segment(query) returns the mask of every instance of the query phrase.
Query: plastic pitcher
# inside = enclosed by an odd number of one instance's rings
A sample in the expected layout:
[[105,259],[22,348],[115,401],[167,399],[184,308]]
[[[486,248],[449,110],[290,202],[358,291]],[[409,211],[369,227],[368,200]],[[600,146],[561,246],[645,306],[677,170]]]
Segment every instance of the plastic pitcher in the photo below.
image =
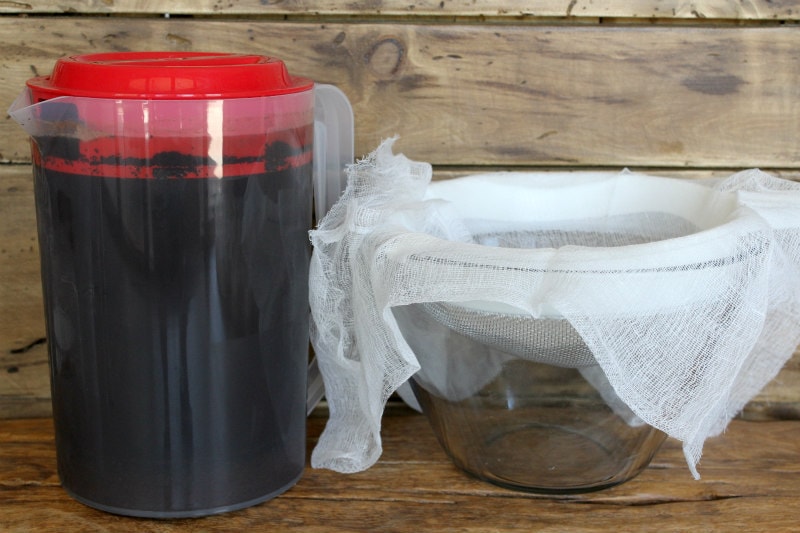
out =
[[321,391],[316,371],[308,384],[308,269],[314,188],[319,216],[339,193],[343,165],[352,159],[352,110],[339,89],[289,75],[282,61],[258,55],[147,52],[85,55],[59,59],[51,76],[31,79],[9,113],[31,135],[36,202],[59,474],[64,488],[77,500],[103,510],[128,515],[158,517],[197,516],[243,508],[269,499],[294,486],[305,464],[305,416]]

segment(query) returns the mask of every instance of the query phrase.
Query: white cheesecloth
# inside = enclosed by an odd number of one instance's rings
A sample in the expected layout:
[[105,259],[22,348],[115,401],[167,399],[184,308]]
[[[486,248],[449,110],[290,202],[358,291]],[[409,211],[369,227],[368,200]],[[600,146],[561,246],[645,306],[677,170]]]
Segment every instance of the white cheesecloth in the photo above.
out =
[[[723,431],[732,417],[776,375],[800,342],[800,184],[750,169],[720,181],[672,179],[626,172],[493,173],[431,183],[431,166],[392,153],[392,139],[349,169],[347,190],[310,235],[314,247],[310,278],[312,341],[324,379],[330,418],[312,455],[312,467],[357,472],[375,464],[381,453],[380,422],[386,400],[420,368],[414,353],[400,332],[392,308],[408,304],[425,303],[449,327],[469,332],[482,342],[495,343],[514,356],[547,361],[548,354],[526,351],[526,336],[536,338],[529,326],[542,318],[566,319],[592,353],[552,354],[552,364],[581,368],[591,356],[606,376],[597,376],[635,416],[682,442],[688,465],[695,478],[704,440]],[[415,403],[402,388],[404,400]]]

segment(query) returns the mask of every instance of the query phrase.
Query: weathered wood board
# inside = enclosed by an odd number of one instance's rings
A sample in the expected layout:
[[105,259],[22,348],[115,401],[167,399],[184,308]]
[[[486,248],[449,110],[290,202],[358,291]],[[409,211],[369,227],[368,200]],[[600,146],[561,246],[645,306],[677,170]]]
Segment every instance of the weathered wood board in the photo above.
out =
[[41,342],[45,336],[41,286],[39,272],[38,247],[33,199],[33,183],[29,166],[0,166],[0,418],[12,416],[42,416],[50,412],[50,392],[46,345]]
[[[797,459],[799,421],[765,422],[734,421],[725,435],[707,441],[700,469],[702,479],[696,482],[688,472],[678,441],[668,440],[647,469],[631,481],[603,491],[570,495],[544,495],[507,490],[470,477],[455,467],[441,449],[423,416],[398,413],[384,417],[382,432],[384,452],[378,463],[365,472],[347,475],[307,467],[298,485],[276,499],[241,511],[192,520],[147,520],[122,517],[97,511],[72,500],[58,484],[51,420],[4,421],[0,435],[0,488],[3,494],[0,527],[6,531],[57,533],[68,531],[158,533],[256,531],[298,531],[316,533],[389,531],[403,533],[438,531],[474,533],[499,532],[591,533],[621,531],[670,533],[701,532],[797,532],[799,479]],[[308,450],[314,446],[326,419],[312,416],[308,423]]]
[[[727,27],[711,30],[704,27],[641,26],[565,26],[466,24],[317,23],[203,19],[0,17],[0,92],[7,107],[32,74],[48,74],[59,55],[107,50],[180,49],[268,53],[284,58],[292,72],[340,86],[353,102],[357,123],[357,153],[366,153],[384,138],[399,134],[398,148],[412,157],[439,165],[634,166],[688,168],[797,167],[800,144],[800,31],[793,27]],[[28,146],[18,127],[9,119],[0,122],[0,161],[27,162]]]
[[7,1],[0,4],[0,12],[15,13],[172,14],[258,15],[265,16],[332,16],[445,16],[501,18],[520,17],[546,17],[572,19],[580,17],[684,19],[777,20],[798,20],[800,11],[795,3],[788,0],[750,0],[746,2],[735,2],[724,0],[611,0],[607,1],[585,0],[506,0],[477,2],[473,0],[365,0],[350,2],[331,0],[182,0],[166,2],[157,0],[62,0],[56,3],[46,0],[29,0],[25,1]]

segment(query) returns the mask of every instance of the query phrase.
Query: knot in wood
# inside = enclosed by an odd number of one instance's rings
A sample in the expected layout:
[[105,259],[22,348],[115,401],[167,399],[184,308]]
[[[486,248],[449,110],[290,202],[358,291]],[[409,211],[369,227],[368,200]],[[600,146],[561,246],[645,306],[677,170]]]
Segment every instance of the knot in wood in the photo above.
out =
[[365,62],[372,72],[381,78],[388,78],[396,76],[404,64],[406,56],[406,49],[404,44],[396,37],[383,37],[373,44],[364,56]]

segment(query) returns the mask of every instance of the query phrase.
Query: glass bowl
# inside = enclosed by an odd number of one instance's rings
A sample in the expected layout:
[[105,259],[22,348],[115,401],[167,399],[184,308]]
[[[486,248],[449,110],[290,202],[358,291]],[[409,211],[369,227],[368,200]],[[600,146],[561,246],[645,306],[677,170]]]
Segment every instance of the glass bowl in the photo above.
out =
[[508,488],[541,493],[578,493],[607,488],[631,479],[646,467],[666,437],[664,433],[642,422],[616,395],[580,337],[565,318],[531,319],[521,335],[510,325],[500,324],[509,317],[501,313],[480,311],[480,318],[494,324],[494,331],[512,331],[514,342],[483,334],[469,307],[449,304],[414,304],[393,309],[401,331],[420,362],[421,369],[411,380],[411,386],[441,445],[457,466],[480,479]]

